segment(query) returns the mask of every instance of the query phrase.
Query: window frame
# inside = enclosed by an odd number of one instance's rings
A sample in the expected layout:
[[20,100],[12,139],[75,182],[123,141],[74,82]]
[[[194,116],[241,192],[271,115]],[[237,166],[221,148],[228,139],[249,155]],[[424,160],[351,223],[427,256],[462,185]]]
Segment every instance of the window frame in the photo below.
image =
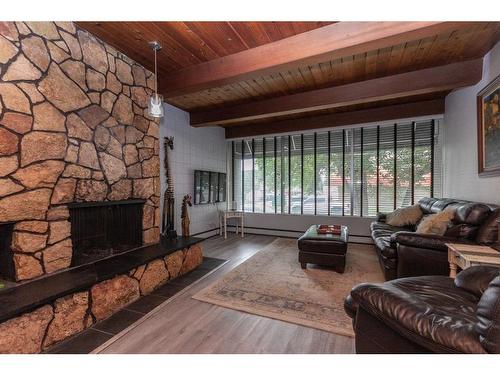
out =
[[[376,128],[376,156],[375,165],[371,166],[376,169],[376,196],[375,200],[376,212],[380,212],[380,186],[382,182],[380,176],[381,170],[380,161],[381,141],[380,132],[381,128],[392,128],[394,134],[393,149],[393,188],[392,208],[397,209],[397,187],[398,165],[397,151],[406,147],[398,148],[398,126],[411,124],[411,138],[402,142],[410,142],[411,158],[410,174],[411,204],[415,204],[415,161],[416,130],[417,123],[430,126],[429,139],[430,156],[429,165],[430,172],[429,181],[429,196],[434,198],[436,191],[435,181],[436,163],[436,143],[442,143],[442,137],[436,130],[441,128],[442,117],[427,118],[411,119],[388,123],[351,126],[343,128],[322,129],[317,131],[280,135],[272,135],[231,141],[231,168],[234,172],[235,152],[235,143],[241,141],[243,150],[245,142],[252,142],[252,211],[247,211],[255,214],[255,140],[262,141],[263,174],[264,178],[263,211],[256,213],[290,215],[371,217],[367,207],[364,215],[363,201],[364,187],[368,182],[364,181],[364,130],[370,128]],[[332,151],[332,132],[339,136],[340,129],[342,138],[342,200],[342,214],[335,214],[332,209],[331,183],[332,175],[331,165]],[[318,192],[317,188],[318,133],[327,137],[327,186],[326,190],[327,212],[318,214]],[[304,136],[313,136],[314,213],[304,213],[304,203],[306,199],[312,200],[310,196],[304,196]],[[299,156],[294,149],[294,157],[300,156],[300,213],[291,213],[292,195],[291,141],[293,137],[299,137],[301,143]],[[266,140],[274,143],[274,210],[266,210]],[[232,175],[230,191],[234,200],[235,178],[241,177],[242,195],[240,205],[245,212],[244,181],[244,169],[242,164],[241,172],[241,176]],[[441,186],[443,167],[439,164],[439,183]],[[278,188],[277,174],[278,164],[280,162],[280,179]],[[358,171],[355,171],[354,158],[359,159]],[[361,142],[355,145],[355,131]],[[360,189],[358,202],[356,202],[356,189]],[[346,178],[351,180],[350,187],[346,187]],[[346,176],[346,161],[350,170],[348,176]],[[288,180],[284,181],[283,172],[288,173]],[[282,167],[287,158],[287,171]],[[278,138],[280,145],[279,156],[277,151]],[[353,177],[359,173],[359,182]],[[278,192],[281,203],[278,210]],[[284,206],[288,198],[288,210]],[[243,151],[242,158],[243,165],[245,160]],[[356,155],[355,147],[360,149]],[[287,152],[283,152],[287,143]],[[288,190],[283,184],[288,183]],[[349,207],[345,206],[348,199]],[[438,149],[442,153],[442,146]],[[350,191],[346,195],[346,188]],[[354,213],[359,210],[359,215]],[[373,164],[371,161],[368,167]]]

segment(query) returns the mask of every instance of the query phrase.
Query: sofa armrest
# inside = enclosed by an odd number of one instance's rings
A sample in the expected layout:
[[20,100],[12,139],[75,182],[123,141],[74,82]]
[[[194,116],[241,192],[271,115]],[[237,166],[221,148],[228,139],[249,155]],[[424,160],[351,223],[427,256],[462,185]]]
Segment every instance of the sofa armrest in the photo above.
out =
[[384,213],[380,212],[378,214],[377,212],[376,220],[377,222],[386,223],[388,213]]
[[459,243],[474,244],[474,242],[466,240],[458,239],[453,237],[449,237],[432,234],[420,234],[413,232],[402,231],[394,233],[391,237],[391,243],[395,243],[413,247],[416,248],[423,248],[441,251],[447,251],[447,247],[446,243]]
[[475,295],[480,298],[494,278],[500,276],[500,268],[493,266],[474,266],[466,269],[458,273],[458,274],[454,280],[454,284],[459,288],[463,289]]

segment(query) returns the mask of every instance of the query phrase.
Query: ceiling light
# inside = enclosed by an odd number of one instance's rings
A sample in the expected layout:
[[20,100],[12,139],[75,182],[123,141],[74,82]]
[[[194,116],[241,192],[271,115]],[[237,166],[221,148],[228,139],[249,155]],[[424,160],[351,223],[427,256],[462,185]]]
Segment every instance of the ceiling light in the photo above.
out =
[[149,43],[154,52],[155,72],[154,70],[155,78],[155,88],[154,92],[149,99],[148,106],[148,115],[156,118],[160,118],[164,116],[163,103],[163,99],[162,95],[158,94],[158,86],[157,63],[157,52],[162,48],[160,43],[158,41],[154,41]]

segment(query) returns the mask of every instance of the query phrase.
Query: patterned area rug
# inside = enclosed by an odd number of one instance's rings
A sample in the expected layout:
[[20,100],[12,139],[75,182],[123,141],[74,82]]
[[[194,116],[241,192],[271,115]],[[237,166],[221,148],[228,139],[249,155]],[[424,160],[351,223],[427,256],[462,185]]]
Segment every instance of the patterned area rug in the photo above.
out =
[[352,287],[362,282],[383,282],[384,278],[379,266],[375,251],[371,245],[350,244],[348,248],[346,269],[344,274],[339,274],[330,269],[308,265],[308,269],[302,270],[298,261],[297,240],[280,238],[274,241],[242,264],[192,297],[198,300],[233,309],[315,328],[347,336],[354,336],[351,320],[344,311],[343,302]]

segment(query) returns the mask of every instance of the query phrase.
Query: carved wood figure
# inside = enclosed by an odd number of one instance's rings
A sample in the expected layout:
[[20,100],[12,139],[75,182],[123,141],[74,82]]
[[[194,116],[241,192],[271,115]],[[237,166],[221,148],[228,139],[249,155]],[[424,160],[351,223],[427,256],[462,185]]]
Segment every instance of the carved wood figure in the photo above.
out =
[[189,217],[188,206],[191,207],[192,205],[192,196],[188,194],[183,197],[183,198],[181,214],[182,232],[183,237],[189,237],[190,235],[190,221]]
[[165,154],[164,165],[167,183],[167,187],[164,193],[163,211],[162,222],[162,234],[168,238],[173,238],[177,237],[177,235],[174,226],[174,186],[173,175],[171,170],[169,154],[173,149],[173,137],[164,137],[164,146]]

